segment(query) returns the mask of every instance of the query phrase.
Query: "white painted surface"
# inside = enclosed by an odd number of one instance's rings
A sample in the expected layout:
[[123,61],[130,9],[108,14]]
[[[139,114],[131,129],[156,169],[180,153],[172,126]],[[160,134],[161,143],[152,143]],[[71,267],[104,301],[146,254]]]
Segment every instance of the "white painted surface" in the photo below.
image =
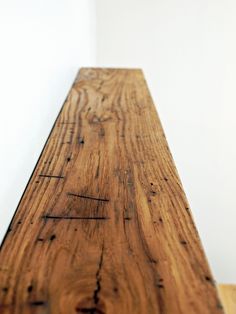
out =
[[236,146],[235,142],[236,126],[236,25],[236,2],[232,0],[118,0],[99,0],[97,6],[97,61],[99,66],[141,67],[144,71],[154,99],[156,103],[174,157],[190,202],[195,219],[208,257],[214,273],[217,280],[223,282],[236,282],[236,186],[235,182],[236,172]]
[[0,238],[1,240],[14,212],[38,158],[49,132],[80,66],[90,66],[95,64],[95,13],[94,0],[14,0],[0,0],[0,111]]

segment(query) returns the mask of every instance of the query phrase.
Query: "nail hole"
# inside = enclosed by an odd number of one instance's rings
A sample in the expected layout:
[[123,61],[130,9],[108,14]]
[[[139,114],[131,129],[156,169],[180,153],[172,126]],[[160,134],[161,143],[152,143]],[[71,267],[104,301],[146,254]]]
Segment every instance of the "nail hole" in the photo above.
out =
[[84,139],[83,138],[79,138],[79,144],[84,144]]
[[29,293],[32,292],[33,288],[32,284],[31,286],[30,284],[27,289],[27,290]]
[[8,291],[8,287],[3,287],[2,290],[3,292],[7,293]]
[[56,235],[54,233],[52,236],[51,234],[50,240],[53,241],[56,237]]

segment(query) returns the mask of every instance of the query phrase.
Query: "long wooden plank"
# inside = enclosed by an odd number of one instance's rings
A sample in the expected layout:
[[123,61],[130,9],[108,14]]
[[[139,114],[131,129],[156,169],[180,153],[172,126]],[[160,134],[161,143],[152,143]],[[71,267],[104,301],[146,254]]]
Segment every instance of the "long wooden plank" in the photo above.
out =
[[119,313],[184,313],[211,314],[223,312],[212,276],[210,271],[177,173],[158,117],[141,70],[111,69],[81,69],[53,129],[17,210],[1,248],[0,255],[0,312],[5,313]]
[[218,286],[220,297],[224,306],[225,312],[227,314],[235,314],[236,312],[236,285],[228,284],[220,284]]

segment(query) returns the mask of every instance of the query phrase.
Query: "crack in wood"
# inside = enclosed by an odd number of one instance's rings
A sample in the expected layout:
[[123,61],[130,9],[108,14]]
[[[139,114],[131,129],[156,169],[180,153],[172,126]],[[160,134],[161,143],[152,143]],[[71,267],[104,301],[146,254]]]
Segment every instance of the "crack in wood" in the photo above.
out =
[[38,301],[33,301],[29,303],[31,306],[45,306],[46,304],[46,302],[41,300],[36,300]]
[[75,197],[88,199],[93,200],[104,202],[109,202],[109,199],[102,198],[98,198],[84,195],[72,193],[69,192],[68,194],[69,196],[73,196]]
[[124,217],[124,220],[132,220],[132,218],[130,217]]
[[53,178],[64,179],[64,176],[56,175],[51,175],[43,174],[39,174],[39,177]]
[[96,171],[95,178],[98,178],[99,177],[100,165],[100,150],[99,153],[97,154],[99,154],[98,158],[98,162]]
[[104,216],[97,216],[93,217],[91,216],[87,217],[77,216],[63,216],[45,215],[41,217],[44,219],[58,219],[73,220],[73,219],[76,220],[106,220],[111,218]]
[[99,300],[99,295],[101,288],[101,275],[100,275],[103,264],[104,245],[105,244],[103,244],[100,257],[98,268],[96,274],[96,287],[94,291],[93,298],[95,304],[98,304],[100,299]]
[[92,307],[79,307],[79,305],[76,309],[76,311],[81,313],[100,314],[105,314],[103,313],[105,312],[100,309],[99,308],[100,297],[99,296],[101,289],[101,272],[103,264],[104,247],[104,243],[103,243],[99,260],[98,266],[95,277],[96,279],[96,285],[93,294],[92,298],[94,303],[94,306]]
[[76,311],[80,313],[85,313],[94,314],[98,313],[96,314],[104,314],[104,312],[95,307],[91,307],[89,308],[76,308]]

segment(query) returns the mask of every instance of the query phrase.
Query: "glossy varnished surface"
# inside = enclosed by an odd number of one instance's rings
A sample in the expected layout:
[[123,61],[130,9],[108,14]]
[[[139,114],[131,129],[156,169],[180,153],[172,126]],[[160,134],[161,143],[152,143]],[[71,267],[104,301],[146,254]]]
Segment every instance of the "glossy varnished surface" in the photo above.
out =
[[56,313],[106,313],[125,314],[166,313],[207,314],[222,313],[222,308],[218,299],[216,289],[199,240],[181,184],[171,157],[163,131],[141,71],[120,69],[82,69],[71,90],[54,127],[14,217],[0,251],[0,313]]

